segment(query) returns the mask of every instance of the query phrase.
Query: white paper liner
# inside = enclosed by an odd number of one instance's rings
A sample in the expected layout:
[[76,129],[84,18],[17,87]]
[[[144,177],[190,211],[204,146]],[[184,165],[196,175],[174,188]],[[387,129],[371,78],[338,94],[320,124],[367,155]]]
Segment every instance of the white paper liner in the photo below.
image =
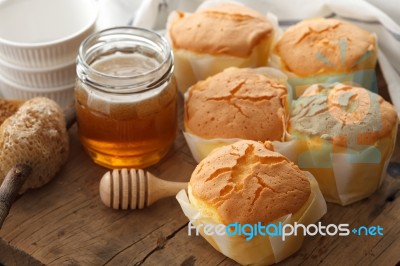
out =
[[292,97],[295,99],[302,95],[305,90],[312,85],[317,84],[322,84],[347,83],[349,82],[357,84],[362,87],[368,90],[373,92],[378,93],[377,80],[376,76],[375,69],[365,69],[351,72],[334,73],[324,74],[317,75],[308,77],[299,77],[291,75],[289,72],[285,72],[289,77],[287,83],[287,87],[290,87],[293,93]]
[[[174,71],[179,91],[185,93],[189,87],[199,81],[216,74],[229,67],[252,67],[267,66],[268,62],[268,58],[265,58],[265,63],[262,65],[258,64],[258,60],[262,57],[261,52],[266,45],[269,46],[268,56],[271,54],[273,45],[282,31],[279,29],[277,17],[273,14],[268,12],[265,17],[272,23],[274,35],[271,40],[261,43],[254,48],[252,54],[248,57],[245,58],[241,57],[220,55],[216,56],[191,52],[183,49],[174,49],[169,33],[172,21],[178,17],[178,13],[175,11],[169,15],[167,22],[167,37],[174,53],[174,63],[175,67]],[[234,1],[205,1],[199,6],[197,10],[201,10],[208,7],[218,5],[222,3],[233,3],[241,5],[241,3]]]
[[[200,229],[199,231],[204,238],[217,250],[226,256],[244,265],[252,264],[253,265],[266,265],[280,262],[294,253],[300,248],[304,237],[302,233],[295,236],[289,236],[283,241],[281,236],[256,236],[248,242],[244,236],[214,235],[211,236],[207,235]],[[305,172],[310,181],[311,189],[311,193],[309,199],[300,210],[293,215],[289,214],[276,220],[271,223],[293,224],[296,222],[306,225],[317,222],[327,211],[326,203],[320,191],[317,183],[313,176],[309,173]],[[215,226],[219,223],[210,217],[206,216],[199,212],[195,206],[191,203],[185,190],[181,190],[176,197],[185,215],[192,221],[194,225],[203,224],[210,224]]]
[[386,174],[386,169],[394,150],[398,126],[396,124],[388,137],[379,140],[373,145],[368,145],[362,146],[356,149],[337,146],[326,140],[306,138],[294,138],[282,146],[287,149],[279,151],[284,155],[291,154],[291,160],[295,163],[303,170],[311,172],[315,177],[325,198],[327,201],[343,205],[348,205],[365,198],[371,195],[380,187]]
[[216,148],[234,143],[242,139],[237,138],[233,138],[229,139],[225,138],[220,138],[208,139],[202,138],[193,134],[183,131],[183,134],[191,152],[193,157],[198,163],[206,157],[209,153]]
[[[243,139],[237,138],[217,138],[209,139],[203,138],[191,133],[183,131],[183,134],[191,152],[193,157],[198,163],[202,160],[216,148],[226,145],[232,144]],[[288,158],[288,159],[293,161],[297,159],[296,150],[296,145],[295,141],[282,142],[280,141],[271,141],[274,147],[275,151],[280,153]]]

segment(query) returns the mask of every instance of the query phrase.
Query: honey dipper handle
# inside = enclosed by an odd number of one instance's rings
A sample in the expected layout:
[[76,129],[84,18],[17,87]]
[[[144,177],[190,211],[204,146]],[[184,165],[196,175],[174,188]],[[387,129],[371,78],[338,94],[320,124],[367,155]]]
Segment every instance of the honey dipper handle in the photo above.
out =
[[147,173],[148,179],[148,197],[147,206],[149,206],[153,203],[158,200],[166,197],[175,196],[179,191],[183,189],[187,189],[188,183],[186,182],[175,182],[163,180],[156,177],[149,173]]
[[0,230],[4,221],[8,214],[12,204],[14,201],[25,181],[32,171],[31,167],[25,164],[18,164],[10,170],[7,174],[0,187]]

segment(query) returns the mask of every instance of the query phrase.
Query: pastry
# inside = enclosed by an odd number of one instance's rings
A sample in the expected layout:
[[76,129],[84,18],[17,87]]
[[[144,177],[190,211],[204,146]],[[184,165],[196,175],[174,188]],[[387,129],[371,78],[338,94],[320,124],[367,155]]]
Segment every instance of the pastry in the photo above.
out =
[[[287,121],[289,116],[287,93],[285,82],[287,77],[277,70],[267,68],[249,69],[229,68],[192,86],[185,96],[184,119],[185,135],[191,149],[198,161],[205,157],[212,149],[220,145],[219,140],[232,140],[245,139],[260,141],[284,141]],[[217,140],[215,145],[210,145],[212,140]]]
[[266,66],[268,59],[271,45],[274,35],[274,29],[272,23],[264,16],[256,11],[237,3],[221,3],[216,5],[201,7],[195,12],[191,14],[177,12],[171,15],[167,27],[169,38],[173,51],[175,59],[175,74],[178,83],[178,87],[181,92],[185,92],[189,87],[195,83],[219,72],[228,67],[234,66],[239,67],[249,67]]
[[306,90],[303,95],[293,102],[289,131],[290,135],[297,143],[296,151],[297,155],[297,163],[302,170],[310,171],[316,178],[327,201],[346,205],[370,196],[380,185],[386,172],[386,167],[394,148],[398,122],[397,113],[391,104],[387,102],[380,96],[356,85],[342,84],[335,84],[330,86],[314,85]]
[[[200,162],[192,174],[188,188],[188,199],[183,190],[177,197],[185,213],[194,225],[199,228],[203,228],[209,224],[214,226],[222,224],[226,226],[225,230],[232,229],[232,225],[259,225],[267,226],[272,224],[276,225],[300,223],[306,226],[319,220],[326,212],[326,204],[315,180],[309,173],[303,172],[294,164],[281,154],[274,152],[271,143],[267,142],[263,143],[247,140],[243,140],[233,144],[224,146],[216,149]],[[220,252],[243,265],[267,265],[278,262],[291,255],[299,249],[304,238],[303,234],[293,235],[283,240],[279,237],[259,234],[252,235],[251,239],[247,236],[237,234],[211,235],[200,229],[202,236]]]
[[372,86],[374,70],[377,60],[377,43],[375,35],[360,28],[354,24],[346,21],[335,19],[321,19],[305,20],[287,29],[278,41],[274,49],[277,65],[293,79],[288,80],[293,85],[298,97],[303,92],[304,88],[315,83],[320,83],[336,81],[353,81],[366,86]]

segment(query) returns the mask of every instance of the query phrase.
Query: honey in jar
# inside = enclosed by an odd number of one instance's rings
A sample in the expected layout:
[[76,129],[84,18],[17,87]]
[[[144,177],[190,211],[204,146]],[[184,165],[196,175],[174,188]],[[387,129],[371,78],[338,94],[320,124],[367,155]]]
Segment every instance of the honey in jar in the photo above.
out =
[[79,51],[77,68],[78,78],[75,94],[79,136],[83,145],[95,162],[109,168],[116,168],[129,167],[142,168],[155,164],[167,153],[175,138],[177,129],[177,104],[176,85],[173,73],[173,62],[170,48],[164,38],[153,32],[139,28],[123,27],[106,30],[89,36],[82,44]]

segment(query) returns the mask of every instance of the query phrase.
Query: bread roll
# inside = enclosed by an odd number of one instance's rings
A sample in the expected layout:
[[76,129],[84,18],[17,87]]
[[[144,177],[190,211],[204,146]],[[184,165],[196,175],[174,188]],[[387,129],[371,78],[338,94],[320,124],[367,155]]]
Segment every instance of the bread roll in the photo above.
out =
[[303,95],[293,103],[289,132],[298,143],[297,150],[298,164],[303,170],[310,171],[318,181],[326,200],[344,205],[349,204],[369,196],[378,188],[386,171],[386,167],[394,148],[398,122],[397,114],[393,106],[378,95],[355,85],[337,84],[330,86],[314,85],[307,89]]
[[267,64],[269,54],[272,40],[274,35],[274,30],[271,22],[259,13],[239,4],[227,3],[223,3],[217,5],[201,8],[192,14],[187,14],[180,12],[177,13],[170,18],[167,29],[175,58],[175,73],[180,91],[184,92],[192,85],[198,81],[206,78],[219,72],[228,67],[234,66],[239,67],[252,67],[263,66]]
[[[271,224],[278,225],[300,223],[306,226],[319,220],[326,212],[326,204],[316,182],[311,175],[302,171],[285,157],[272,150],[272,145],[268,142],[264,143],[247,140],[243,140],[233,144],[224,146],[216,149],[203,160],[196,168],[192,174],[188,188],[188,200],[180,193],[177,197],[185,213],[198,228],[203,228],[209,224],[215,226],[222,224],[227,226],[236,222],[242,225],[248,224],[253,225],[260,224],[265,226]],[[294,235],[282,241],[279,236],[271,238],[268,234],[255,234],[251,240],[242,235],[215,235],[206,234],[203,229],[199,229],[202,236],[218,251],[244,265],[267,265],[281,261],[291,255],[299,249],[303,240],[303,234]]]
[[20,192],[22,193],[28,189],[40,187],[52,179],[61,166],[67,159],[69,147],[68,140],[68,136],[65,124],[63,110],[53,101],[46,98],[35,98],[25,102],[16,113],[4,121],[0,128],[0,183],[2,181],[9,170],[17,164],[27,164],[31,166],[33,170],[30,177],[27,179]]
[[0,97],[0,125],[9,117],[15,113],[16,113],[18,109],[23,103],[23,101],[21,100],[11,100],[1,99]]

